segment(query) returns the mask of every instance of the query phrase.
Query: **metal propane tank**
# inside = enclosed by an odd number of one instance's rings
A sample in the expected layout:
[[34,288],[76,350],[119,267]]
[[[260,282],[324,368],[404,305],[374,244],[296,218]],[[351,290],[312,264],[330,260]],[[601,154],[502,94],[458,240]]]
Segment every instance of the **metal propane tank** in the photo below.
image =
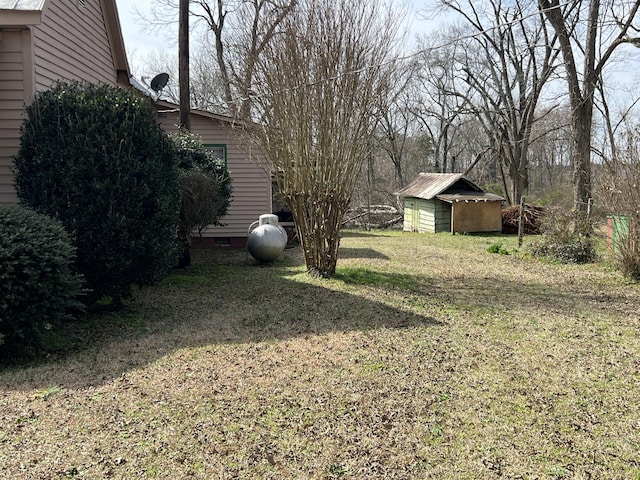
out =
[[247,243],[247,250],[255,259],[261,262],[271,262],[277,259],[283,252],[286,246],[288,238],[286,231],[282,226],[278,224],[278,219],[277,215],[271,214],[264,214],[260,216],[258,221],[251,224],[249,228],[249,233]]

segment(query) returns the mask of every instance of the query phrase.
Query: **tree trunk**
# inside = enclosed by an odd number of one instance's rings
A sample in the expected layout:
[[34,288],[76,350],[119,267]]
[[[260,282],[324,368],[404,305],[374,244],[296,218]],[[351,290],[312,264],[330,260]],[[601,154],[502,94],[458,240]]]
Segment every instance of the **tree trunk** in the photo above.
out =
[[591,180],[591,130],[593,111],[593,104],[591,100],[586,100],[573,112],[572,147],[573,176],[574,198],[575,208],[581,212],[587,212],[588,202],[592,195]]

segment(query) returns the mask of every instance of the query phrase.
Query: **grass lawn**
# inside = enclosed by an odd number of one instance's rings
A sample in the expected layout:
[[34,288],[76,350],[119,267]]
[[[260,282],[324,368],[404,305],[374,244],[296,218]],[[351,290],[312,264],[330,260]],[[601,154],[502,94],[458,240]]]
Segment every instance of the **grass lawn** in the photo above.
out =
[[340,479],[561,479],[640,479],[640,286],[627,283],[604,263],[582,266],[562,266],[513,255],[488,254],[487,248],[498,242],[513,252],[515,237],[414,234],[388,231],[344,232],[336,279],[312,279],[305,274],[300,249],[287,250],[283,259],[270,266],[258,266],[241,251],[195,251],[193,268],[173,274],[159,286],[140,290],[124,312],[91,319],[93,329],[82,323],[73,326],[78,336],[59,340],[70,351],[29,366],[6,366],[0,372],[0,467],[5,479]]

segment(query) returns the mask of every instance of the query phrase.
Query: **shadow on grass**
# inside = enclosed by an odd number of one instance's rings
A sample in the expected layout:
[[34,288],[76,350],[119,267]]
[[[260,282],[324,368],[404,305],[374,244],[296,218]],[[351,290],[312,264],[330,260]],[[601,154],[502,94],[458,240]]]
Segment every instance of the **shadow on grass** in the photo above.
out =
[[388,260],[391,258],[386,255],[374,249],[370,248],[345,248],[340,248],[340,258],[345,259],[349,258],[353,259],[357,258],[368,259],[377,259]]
[[385,236],[374,232],[375,231],[357,230],[341,230],[341,237],[346,238],[365,238],[380,237]]
[[337,269],[335,279],[342,281],[346,284],[357,285],[364,285],[403,290],[407,292],[420,292],[422,284],[416,276],[398,273],[382,272],[371,269],[358,267],[342,267]]
[[176,272],[157,286],[140,290],[133,301],[117,314],[94,317],[84,322],[74,322],[58,333],[59,348],[52,356],[39,362],[8,366],[20,379],[6,386],[4,376],[0,381],[3,388],[24,390],[55,385],[80,388],[108,382],[128,371],[152,363],[178,349],[282,340],[341,332],[364,332],[376,329],[439,328],[444,325],[437,312],[448,310],[460,312],[472,322],[476,319],[509,322],[509,315],[555,316],[588,318],[610,308],[624,315],[634,315],[635,298],[622,298],[612,294],[605,297],[599,287],[559,288],[545,284],[543,275],[536,278],[519,280],[513,276],[501,275],[499,267],[480,276],[406,274],[379,270],[374,267],[338,266],[336,277],[330,280],[313,280],[306,278],[299,248],[285,252],[285,258],[270,265],[260,265],[246,260],[245,251],[197,251],[191,269]]
[[[271,265],[258,264],[247,260],[243,251],[211,252],[196,252],[193,267],[175,272],[158,285],[139,290],[123,310],[117,313],[100,315],[68,323],[64,328],[52,333],[51,342],[54,350],[48,356],[37,361],[5,364],[5,368],[15,373],[39,370],[46,371],[47,385],[65,385],[69,388],[82,388],[108,382],[126,372],[153,362],[177,349],[223,344],[236,344],[283,340],[297,337],[348,331],[369,331],[380,328],[395,329],[418,327],[436,327],[442,324],[436,319],[333,288],[338,281],[353,285],[372,285],[385,288],[414,289],[410,276],[377,273],[372,270],[344,269],[337,279],[308,281],[298,252],[289,252],[285,258]],[[12,389],[29,389],[48,386],[41,385],[34,387],[32,379],[23,384],[10,385]],[[83,364],[82,368],[61,366]]]

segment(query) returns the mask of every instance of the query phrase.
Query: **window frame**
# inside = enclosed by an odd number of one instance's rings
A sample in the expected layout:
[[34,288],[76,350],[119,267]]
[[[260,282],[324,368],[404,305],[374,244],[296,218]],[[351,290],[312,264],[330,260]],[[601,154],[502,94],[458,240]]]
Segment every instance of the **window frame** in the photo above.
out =
[[204,148],[208,150],[220,149],[222,150],[223,158],[222,157],[224,167],[226,171],[228,169],[227,154],[227,145],[225,144],[203,144]]

